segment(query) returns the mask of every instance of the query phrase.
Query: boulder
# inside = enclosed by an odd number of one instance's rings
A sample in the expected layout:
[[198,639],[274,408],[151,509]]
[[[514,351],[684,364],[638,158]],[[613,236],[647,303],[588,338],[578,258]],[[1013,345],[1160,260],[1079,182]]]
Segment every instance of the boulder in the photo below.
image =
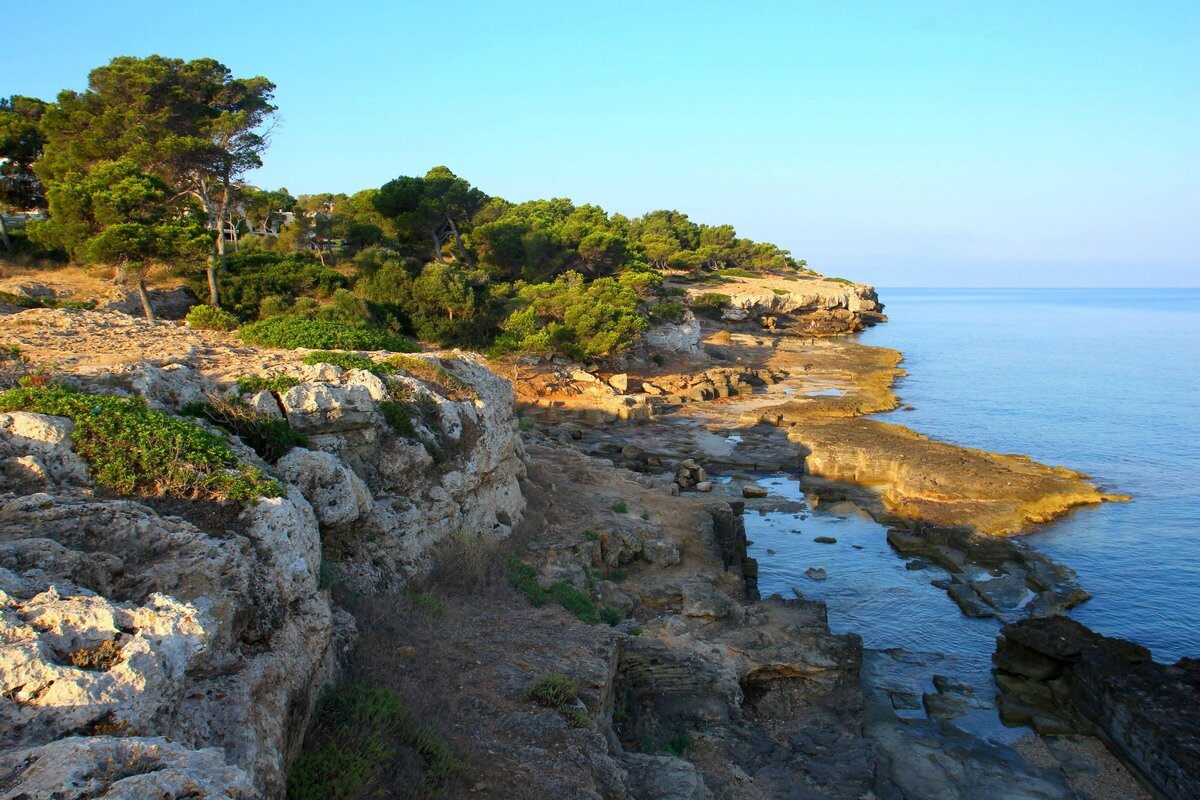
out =
[[25,412],[0,413],[0,460],[15,459],[33,476],[40,471],[44,481],[82,485],[90,484],[87,465],[74,451],[71,437],[75,426],[69,419]]
[[311,505],[322,527],[338,528],[347,526],[364,518],[371,512],[374,501],[366,484],[338,458],[330,453],[295,448],[277,462],[276,468],[283,479],[298,488]]
[[[282,397],[282,404],[289,423],[298,431],[304,433],[335,433],[373,426],[378,417],[376,404],[369,387],[363,385],[337,386],[326,383],[307,382],[289,389]],[[330,365],[314,365],[320,367]]]
[[742,496],[745,498],[764,498],[768,496],[768,492],[767,488],[752,484],[747,484],[742,486]]
[[263,390],[251,396],[246,402],[248,406],[257,413],[262,416],[273,419],[283,419],[283,413],[275,396],[270,390]]
[[691,762],[673,756],[638,753],[626,753],[622,759],[629,776],[628,785],[632,795],[640,800],[712,800],[713,796],[706,786],[702,776]]
[[103,797],[107,800],[144,800],[148,798],[193,798],[197,800],[249,800],[260,797],[246,772],[228,764],[220,748],[191,749],[161,737],[94,736],[67,738],[36,747],[13,750],[0,755],[0,774],[6,775],[5,796],[16,798],[80,798]]
[[608,379],[608,384],[619,393],[624,394],[629,390],[630,380],[628,374],[624,373],[620,373],[612,376]]

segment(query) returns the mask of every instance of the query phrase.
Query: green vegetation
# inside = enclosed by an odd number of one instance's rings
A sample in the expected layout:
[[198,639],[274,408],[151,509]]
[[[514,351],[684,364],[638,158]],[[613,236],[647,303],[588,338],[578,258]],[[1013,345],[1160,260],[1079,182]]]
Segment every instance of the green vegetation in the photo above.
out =
[[594,530],[589,529],[583,531],[582,534],[587,540],[592,541],[598,541],[600,537],[599,533]]
[[[79,262],[104,262],[133,277],[145,300],[144,276],[151,264],[167,264],[190,279],[197,293],[238,320],[247,343],[289,348],[413,351],[409,338],[500,355],[513,352],[600,360],[632,349],[649,325],[682,318],[682,289],[664,285],[664,277],[688,283],[808,271],[805,263],[777,246],[738,237],[732,225],[699,225],[677,210],[657,210],[632,218],[562,198],[514,203],[487,193],[442,165],[350,194],[299,195],[245,185],[243,175],[261,165],[274,108],[274,85],[264,77],[238,78],[217,61],[123,56],[91,71],[84,92],[64,90],[52,104],[24,96],[0,100],[0,206],[49,209],[49,221],[31,222],[23,236],[40,247],[65,252]],[[198,327],[229,328],[232,321],[212,310],[198,310],[192,322]],[[720,307],[697,298],[692,307],[713,312]]]
[[363,370],[385,375],[393,371],[384,363],[377,362],[367,357],[354,353],[319,350],[304,355],[303,363],[307,365],[328,364],[347,370]]
[[618,624],[621,620],[620,613],[608,606],[598,607],[589,594],[564,581],[559,581],[545,588],[539,583],[537,569],[513,556],[508,559],[508,583],[521,594],[525,596],[534,607],[541,607],[552,600],[584,622],[591,624],[605,623],[611,626]]
[[389,372],[401,371],[416,379],[432,385],[448,399],[456,401],[473,400],[478,396],[468,383],[439,364],[420,358],[399,354],[388,357],[383,363]]
[[0,291],[0,302],[24,308],[63,308],[81,310],[95,308],[95,301],[90,300],[84,301],[69,301],[54,297],[31,297],[21,294]]
[[628,504],[624,501],[618,501],[611,506],[611,510],[616,513],[621,514],[629,513]]
[[362,320],[347,320],[341,321],[292,315],[279,315],[242,327],[238,333],[246,343],[285,349],[307,348],[314,349],[363,350],[384,350],[404,352],[412,352],[419,348],[409,340],[396,335]]
[[421,794],[426,797],[437,796],[448,781],[465,770],[465,764],[434,728],[418,719],[399,696],[386,687],[361,683],[349,683],[327,690],[317,707],[310,747],[296,759],[288,773],[286,797],[290,800],[347,800],[354,798],[383,796],[391,787],[384,785],[390,766],[405,747],[414,751],[422,763]]
[[441,602],[431,595],[425,592],[415,589],[409,589],[406,593],[406,597],[415,607],[432,614],[437,615],[441,615],[445,613],[446,608]]
[[0,412],[23,411],[66,417],[75,422],[72,437],[77,452],[88,464],[95,483],[126,495],[162,495],[246,502],[261,497],[283,496],[282,487],[253,467],[238,463],[226,443],[194,422],[147,409],[140,399],[81,393],[61,385],[53,384],[39,387],[25,386],[0,393]]
[[236,329],[238,325],[238,317],[222,309],[208,305],[198,305],[191,308],[185,318],[187,325],[194,329],[205,330],[228,331]]
[[773,288],[773,293],[778,296],[785,296],[791,293],[787,289]]
[[288,375],[284,375],[271,378],[257,375],[250,375],[237,378],[236,385],[239,393],[243,395],[254,394],[266,390],[276,394],[281,394],[302,383],[301,379]]
[[286,419],[268,417],[258,413],[239,398],[228,398],[211,394],[206,402],[190,403],[181,409],[183,414],[205,419],[241,439],[266,461],[273,463],[296,447],[307,445],[307,439],[292,428]]
[[379,409],[389,426],[398,434],[407,438],[416,438],[416,433],[408,403],[403,401],[387,400],[379,403]]
[[693,739],[687,732],[681,732],[667,742],[664,749],[668,752],[677,757],[682,758],[690,747],[694,744]]
[[524,694],[525,698],[545,707],[558,709],[578,698],[579,688],[578,682],[562,673],[552,672],[539,677],[527,688]]
[[700,313],[704,313],[714,316],[718,316],[721,310],[728,307],[732,302],[732,298],[728,295],[720,293],[708,292],[690,298],[689,304],[693,311]]

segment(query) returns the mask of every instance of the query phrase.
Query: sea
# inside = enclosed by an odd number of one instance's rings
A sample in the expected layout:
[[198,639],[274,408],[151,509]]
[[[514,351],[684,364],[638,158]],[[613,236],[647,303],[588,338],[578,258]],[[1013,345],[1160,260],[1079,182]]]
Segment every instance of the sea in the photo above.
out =
[[[1103,488],[1132,495],[1132,501],[1079,508],[1025,536],[1030,546],[1076,571],[1092,598],[1069,612],[1074,618],[1103,634],[1128,639],[1150,648],[1156,660],[1170,663],[1183,656],[1200,657],[1200,289],[929,289],[879,288],[890,321],[860,334],[861,342],[901,350],[906,374],[895,386],[901,402],[913,408],[877,416],[942,440],[998,452],[1026,454],[1039,461],[1084,472]],[[848,503],[820,504],[806,496],[795,475],[762,475],[758,481],[775,493],[805,504],[801,512],[750,514],[746,520],[752,555],[759,559],[761,591],[825,600],[833,632],[857,632],[869,650],[938,659],[924,671],[954,671],[985,685],[999,622],[967,618],[931,580],[942,577],[935,568],[913,570],[886,545],[884,528]],[[836,537],[836,545],[813,542],[817,536]],[[821,580],[808,571],[824,570]]]

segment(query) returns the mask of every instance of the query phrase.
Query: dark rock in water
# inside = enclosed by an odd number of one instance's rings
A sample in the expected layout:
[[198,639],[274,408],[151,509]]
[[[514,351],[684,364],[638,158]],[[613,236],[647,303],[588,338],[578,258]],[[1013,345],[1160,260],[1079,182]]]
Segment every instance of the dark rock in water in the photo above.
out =
[[814,580],[822,581],[827,579],[827,573],[823,568],[810,567],[805,570],[805,574],[809,577]]
[[965,716],[968,710],[968,704],[964,698],[952,694],[930,693],[924,693],[922,697],[924,707],[929,717],[947,719]]
[[1173,665],[1155,664],[1146,648],[1124,640],[1101,636],[1074,620],[1059,616],[1023,620],[1003,628],[993,657],[1002,716],[1007,720],[1028,724],[1040,732],[1057,733],[1066,728],[1081,727],[1099,730],[1116,754],[1163,798],[1200,798],[1200,660],[1184,658]]
[[968,585],[960,583],[951,583],[945,587],[950,597],[955,601],[966,616],[976,618],[981,618],[994,616],[993,610],[981,603],[978,597]]
[[825,536],[818,536],[812,540],[817,543],[828,544],[834,544],[838,541],[835,537]]
[[970,685],[943,675],[933,675],[932,681],[936,689],[939,693],[952,693],[970,695],[974,695],[974,688]]
[[1014,609],[1025,599],[1029,592],[1022,577],[1018,575],[1005,575],[985,580],[972,580],[969,585],[987,604],[996,609]]
[[887,692],[893,709],[898,710],[919,710],[922,706],[921,701],[915,693],[902,691]]
[[742,493],[744,498],[764,498],[768,496],[768,490],[764,487],[753,485],[744,485],[742,488]]
[[925,562],[918,559],[916,559],[906,562],[905,569],[912,571],[924,569],[927,566]]

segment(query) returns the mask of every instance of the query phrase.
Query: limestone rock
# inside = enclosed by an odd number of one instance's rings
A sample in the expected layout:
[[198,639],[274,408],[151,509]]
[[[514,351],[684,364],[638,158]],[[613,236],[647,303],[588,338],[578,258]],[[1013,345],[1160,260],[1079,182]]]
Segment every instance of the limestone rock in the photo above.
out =
[[759,486],[752,484],[747,484],[742,486],[742,496],[745,498],[764,498],[768,496],[768,490],[764,487]]
[[377,407],[369,388],[363,385],[356,385],[344,387],[323,383],[308,382],[291,388],[281,398],[287,418],[292,427],[303,433],[338,433],[372,426],[377,418]]
[[251,396],[246,402],[248,406],[260,415],[272,419],[283,419],[283,413],[275,396],[270,390],[263,390]]
[[26,463],[32,472],[38,464],[44,471],[45,479],[55,483],[65,483],[87,485],[90,481],[86,464],[74,451],[71,436],[75,425],[68,419],[24,412],[0,414],[0,460],[10,458],[19,459],[25,457],[37,460]]
[[283,479],[297,487],[311,505],[321,526],[336,528],[347,526],[367,516],[373,508],[373,499],[366,483],[339,459],[330,453],[295,448],[277,462],[276,468]]
[[628,785],[637,800],[712,800],[713,796],[706,786],[703,778],[693,765],[687,761],[672,756],[637,753],[626,753],[622,760],[629,773]]
[[93,736],[67,738],[39,746],[0,753],[0,774],[6,775],[5,796],[16,798],[71,798],[102,797],[113,800],[145,800],[149,798],[193,798],[197,800],[249,800],[260,797],[246,772],[229,764],[219,748],[192,749],[160,737]]

